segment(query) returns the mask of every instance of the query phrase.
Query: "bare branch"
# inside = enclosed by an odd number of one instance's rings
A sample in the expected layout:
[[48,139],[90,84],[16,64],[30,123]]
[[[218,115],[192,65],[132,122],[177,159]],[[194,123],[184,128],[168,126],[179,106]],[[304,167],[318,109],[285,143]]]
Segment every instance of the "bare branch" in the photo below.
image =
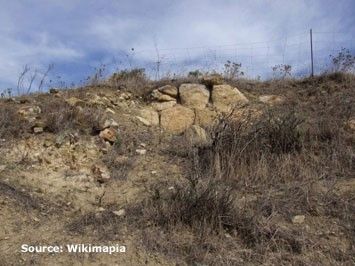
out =
[[29,72],[30,68],[30,66],[29,68],[27,64],[26,64],[23,69],[19,76],[17,83],[17,93],[19,96],[21,92],[20,89],[22,88],[24,79],[26,74]]
[[54,64],[49,64],[45,73],[43,73],[43,75],[41,79],[38,87],[38,91],[42,92],[40,91],[42,91],[42,88],[44,84],[45,80],[47,77],[50,71],[54,68]]

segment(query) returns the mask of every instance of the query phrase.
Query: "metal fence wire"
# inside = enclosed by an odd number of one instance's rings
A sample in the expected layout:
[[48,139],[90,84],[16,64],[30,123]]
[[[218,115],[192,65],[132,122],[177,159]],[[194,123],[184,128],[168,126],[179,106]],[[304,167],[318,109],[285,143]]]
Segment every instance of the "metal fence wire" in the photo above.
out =
[[[149,76],[157,79],[167,75],[182,75],[186,74],[190,71],[198,70],[202,72],[213,72],[211,71],[223,72],[224,66],[227,61],[241,63],[241,69],[247,78],[271,78],[275,73],[272,68],[277,65],[291,65],[291,76],[298,77],[312,75],[311,47],[311,39],[310,32],[305,32],[300,34],[289,36],[268,41],[258,42],[241,43],[213,46],[186,47],[174,48],[163,48],[155,47],[145,50],[137,50],[133,48],[128,52],[121,52],[117,57],[121,58],[120,63],[121,67],[126,69],[135,68],[144,68]],[[314,74],[320,74],[331,68],[331,64],[330,55],[335,55],[340,52],[342,48],[347,48],[354,53],[354,39],[341,32],[322,32],[312,31],[312,38]]]

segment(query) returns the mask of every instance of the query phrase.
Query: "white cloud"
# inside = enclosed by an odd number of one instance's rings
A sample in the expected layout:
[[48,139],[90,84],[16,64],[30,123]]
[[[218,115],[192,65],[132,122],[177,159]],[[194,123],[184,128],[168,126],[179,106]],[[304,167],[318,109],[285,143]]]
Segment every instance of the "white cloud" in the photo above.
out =
[[[64,0],[60,1],[36,0],[30,2],[1,0],[3,7],[0,11],[0,84],[13,83],[24,64],[45,65],[51,62],[59,64],[66,62],[80,63],[81,68],[86,64],[88,67],[112,57],[121,58],[128,54],[136,64],[149,61],[152,68],[157,58],[155,46],[158,48],[163,67],[172,68],[187,66],[190,59],[192,65],[198,60],[210,67],[229,58],[243,61],[250,72],[260,72],[270,65],[290,60],[301,67],[306,64],[309,55],[308,50],[309,39],[307,31],[310,27],[319,32],[335,32],[346,31],[341,36],[337,36],[336,40],[353,38],[355,21],[352,14],[355,4],[350,0],[341,0],[336,2],[328,0],[305,1],[301,0],[290,1],[272,0],[259,1],[255,0],[247,1],[224,0],[220,1],[205,0],[157,1],[124,1]],[[323,48],[320,37],[330,45],[323,51],[319,50],[319,54],[328,52],[330,46],[338,47],[329,42],[335,38],[329,35],[316,35],[315,49]],[[78,74],[82,69],[77,69]]]
[[71,48],[58,41],[54,43],[48,40],[48,36],[44,33],[41,34],[38,34],[36,39],[30,41],[20,40],[10,36],[2,36],[0,44],[0,56],[1,60],[0,67],[0,78],[1,82],[9,84],[13,83],[17,80],[18,76],[24,65],[30,65],[33,69],[40,68],[53,62],[68,61],[78,60],[83,56],[82,52]]

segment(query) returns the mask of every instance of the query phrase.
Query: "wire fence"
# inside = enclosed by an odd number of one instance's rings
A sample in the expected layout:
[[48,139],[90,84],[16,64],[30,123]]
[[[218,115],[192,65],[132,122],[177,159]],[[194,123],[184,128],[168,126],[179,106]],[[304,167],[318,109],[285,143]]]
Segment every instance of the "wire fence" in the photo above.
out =
[[[15,88],[0,90],[1,97],[29,92],[47,90],[52,87],[71,88],[89,83],[92,77],[106,78],[114,72],[139,68],[143,68],[148,76],[153,79],[185,75],[191,71],[224,73],[225,65],[228,61],[241,64],[240,71],[244,72],[244,77],[254,79],[269,79],[275,77],[274,65],[291,65],[290,73],[292,77],[303,77],[312,75],[311,48],[310,32],[305,32],[266,41],[238,43],[212,46],[204,45],[193,47],[161,48],[157,45],[150,49],[142,50],[135,48],[125,51],[121,50],[112,56],[112,60],[104,61],[98,60],[102,65],[90,65],[82,72],[83,63],[73,72],[81,72],[74,78],[68,78],[68,75],[46,70],[40,71],[32,69],[25,73],[20,74]],[[318,75],[332,69],[332,61],[330,55],[337,56],[342,48],[348,48],[355,62],[355,37],[346,32],[321,32],[313,31],[312,39],[314,74]],[[353,62],[352,71],[354,71],[355,63]]]
[[[213,72],[211,71],[223,72],[224,66],[227,61],[241,63],[241,68],[247,77],[252,78],[271,78],[274,74],[272,68],[276,65],[289,65],[293,68],[291,72],[293,76],[298,77],[306,76],[311,74],[311,56],[310,33],[306,32],[269,41],[257,42],[241,43],[213,46],[186,47],[163,49],[156,47],[146,50],[132,50],[127,53],[123,52],[117,56],[120,60],[120,66],[127,69],[132,68],[144,68],[149,76],[158,79],[163,76],[169,75],[183,75],[193,70],[198,70],[204,72]],[[348,34],[340,32],[321,32],[313,31],[314,74],[320,74],[327,70],[331,67],[330,55],[335,55],[340,52],[341,48],[347,48],[354,52],[354,38],[349,38]]]

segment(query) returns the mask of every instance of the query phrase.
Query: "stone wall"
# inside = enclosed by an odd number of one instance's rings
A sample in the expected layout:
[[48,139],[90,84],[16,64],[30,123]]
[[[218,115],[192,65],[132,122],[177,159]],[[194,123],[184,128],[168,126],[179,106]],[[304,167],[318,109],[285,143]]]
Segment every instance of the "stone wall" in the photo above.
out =
[[209,90],[204,84],[196,84],[187,83],[179,85],[179,89],[169,84],[154,90],[151,94],[153,101],[146,107],[140,110],[137,118],[143,123],[148,126],[153,125],[158,125],[168,133],[178,134],[182,133],[193,125],[197,125],[204,127],[211,125],[220,114],[227,113],[231,111],[236,105],[243,105],[249,102],[248,100],[238,89],[226,84],[214,85]]

